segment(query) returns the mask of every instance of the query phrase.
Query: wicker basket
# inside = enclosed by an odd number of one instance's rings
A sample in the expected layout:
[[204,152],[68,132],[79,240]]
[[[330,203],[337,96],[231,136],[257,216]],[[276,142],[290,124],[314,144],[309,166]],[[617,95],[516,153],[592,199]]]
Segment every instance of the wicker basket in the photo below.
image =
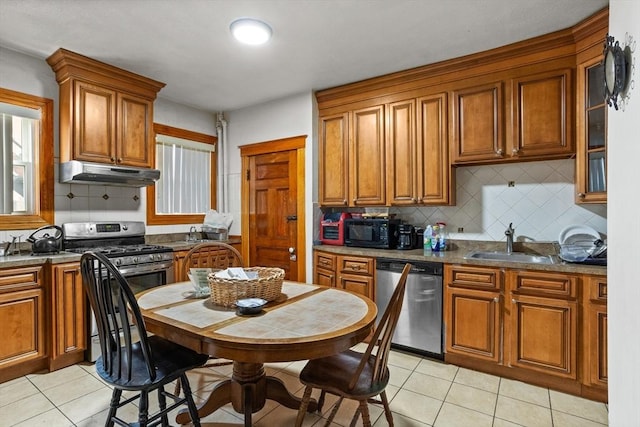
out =
[[229,307],[234,307],[237,300],[244,298],[261,298],[268,301],[272,301],[276,299],[280,296],[285,273],[283,269],[279,268],[261,267],[250,267],[243,269],[247,272],[255,271],[258,275],[257,279],[243,280],[222,278],[216,277],[214,272],[208,275],[208,281],[211,294],[211,299],[214,304]]

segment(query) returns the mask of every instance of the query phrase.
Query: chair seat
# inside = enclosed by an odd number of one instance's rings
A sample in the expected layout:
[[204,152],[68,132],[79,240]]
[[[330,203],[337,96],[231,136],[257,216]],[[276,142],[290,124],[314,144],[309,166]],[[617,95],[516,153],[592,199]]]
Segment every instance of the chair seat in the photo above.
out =
[[387,367],[379,381],[372,382],[375,356],[370,356],[354,388],[349,389],[349,384],[362,360],[363,354],[352,350],[348,350],[338,354],[323,358],[310,360],[300,373],[300,379],[303,384],[316,388],[323,389],[330,393],[345,396],[372,397],[377,395],[385,389],[389,379],[389,372]]
[[173,381],[179,377],[184,371],[202,366],[207,361],[209,356],[197,353],[187,348],[157,336],[149,336],[148,341],[156,366],[156,379],[151,381],[144,356],[139,342],[132,344],[132,353],[131,362],[123,358],[122,369],[126,370],[130,362],[132,366],[132,374],[131,379],[127,381],[127,374],[119,375],[120,369],[118,365],[118,358],[112,358],[115,364],[111,376],[105,369],[101,355],[96,362],[96,370],[99,376],[111,385],[127,390],[143,390]]

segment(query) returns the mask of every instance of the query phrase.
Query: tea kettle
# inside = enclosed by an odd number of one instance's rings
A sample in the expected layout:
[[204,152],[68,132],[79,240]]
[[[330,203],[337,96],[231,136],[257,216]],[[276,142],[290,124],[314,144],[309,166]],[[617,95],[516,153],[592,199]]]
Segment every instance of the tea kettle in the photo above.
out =
[[[51,254],[58,253],[62,250],[63,232],[62,228],[56,225],[48,225],[40,228],[33,232],[27,239],[27,241],[32,243],[32,254]],[[39,233],[50,229],[55,231],[53,236],[46,232],[39,237],[34,237]]]

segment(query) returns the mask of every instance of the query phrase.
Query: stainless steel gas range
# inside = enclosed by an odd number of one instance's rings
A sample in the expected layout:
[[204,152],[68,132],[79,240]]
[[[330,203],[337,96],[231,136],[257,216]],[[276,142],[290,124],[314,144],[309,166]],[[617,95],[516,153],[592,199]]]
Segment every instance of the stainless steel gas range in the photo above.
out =
[[[173,251],[170,247],[155,245],[149,245],[145,243],[145,224],[141,222],[122,221],[124,222],[95,222],[67,223],[62,226],[64,235],[63,244],[65,251],[81,253],[88,251],[99,252],[105,254],[127,280],[134,294],[144,290],[174,282]],[[87,360],[95,361],[99,355],[100,349],[93,313],[87,313],[90,320]]]

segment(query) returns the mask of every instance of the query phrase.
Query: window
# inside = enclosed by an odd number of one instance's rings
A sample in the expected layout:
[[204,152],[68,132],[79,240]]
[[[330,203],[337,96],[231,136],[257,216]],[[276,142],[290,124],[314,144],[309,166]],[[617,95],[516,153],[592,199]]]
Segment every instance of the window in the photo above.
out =
[[156,168],[161,171],[161,176],[154,186],[147,187],[147,223],[151,225],[202,223],[206,212],[216,207],[216,182],[217,168],[216,137],[159,124],[154,124],[154,128],[156,144]]
[[0,188],[1,192],[0,205],[0,229],[8,230],[37,228],[44,225],[52,224],[54,219],[53,172],[53,100],[37,97],[6,89],[0,88]]

